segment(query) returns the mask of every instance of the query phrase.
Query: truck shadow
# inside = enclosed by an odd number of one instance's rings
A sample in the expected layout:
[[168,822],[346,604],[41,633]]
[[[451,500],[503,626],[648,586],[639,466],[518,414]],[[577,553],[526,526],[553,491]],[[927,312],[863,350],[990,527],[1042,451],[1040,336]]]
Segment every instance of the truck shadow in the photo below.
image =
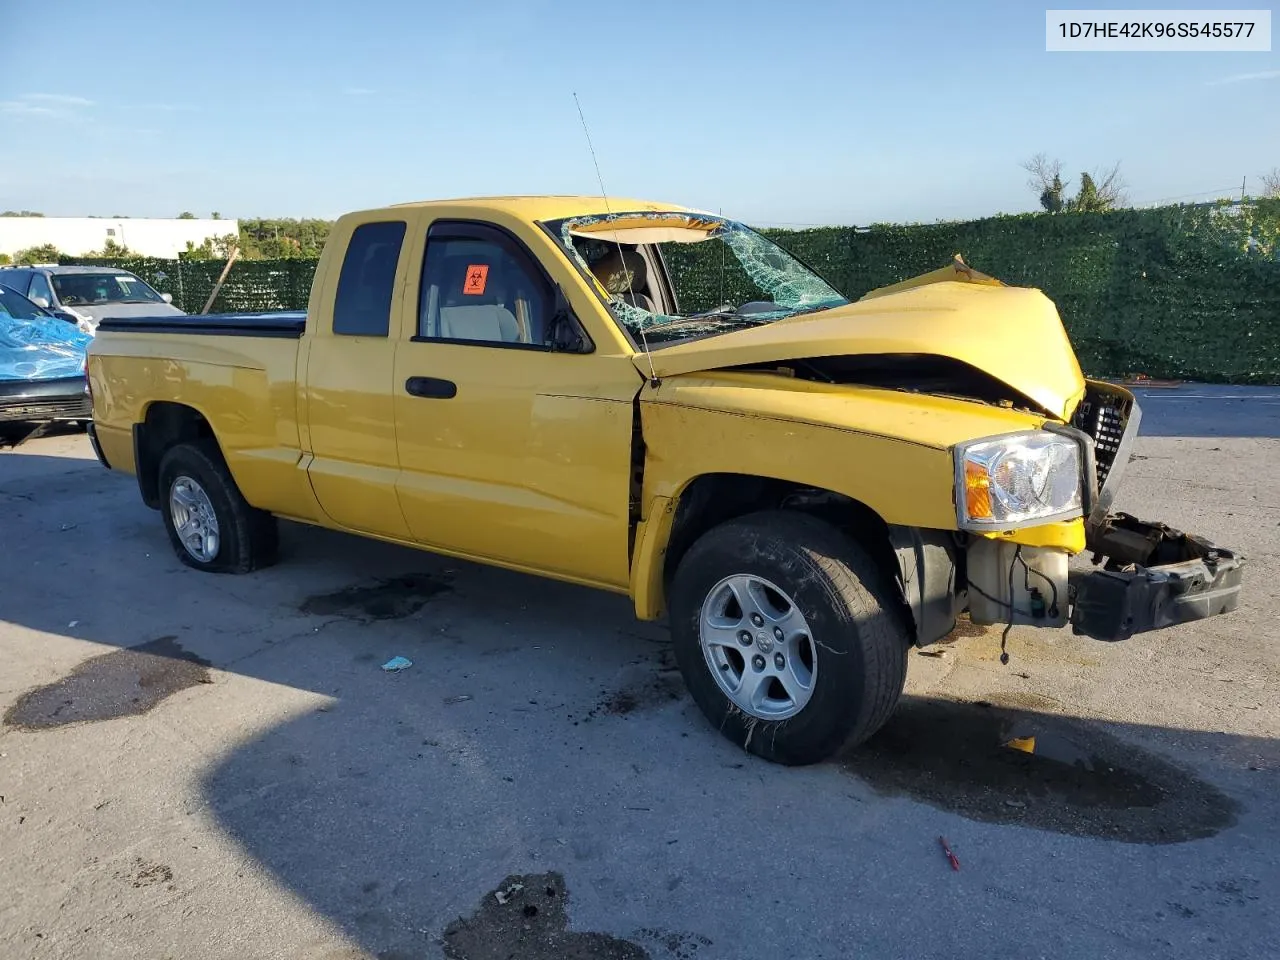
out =
[[[1136,947],[1167,935],[1168,920],[1232,901],[1259,931],[1275,920],[1261,893],[1276,832],[1270,821],[1280,753],[1273,739],[1078,719],[1007,703],[908,697],[880,736],[837,763],[789,770],[758,761],[711,730],[683,692],[662,627],[635,622],[627,599],[318,530],[286,525],[281,565],[247,578],[209,577],[176,563],[155,514],[138,505],[134,485],[89,463],[58,475],[34,463],[21,475],[0,475],[0,503],[29,546],[0,558],[7,622],[116,647],[21,700],[43,717],[51,710],[89,724],[128,714],[147,677],[176,675],[213,712],[230,674],[279,685],[278,698],[202,776],[200,811],[260,865],[365,951],[381,958],[756,956],[762,942],[799,956],[813,946],[811,924],[780,934],[777,917],[810,917],[815,890],[846,890],[894,943],[915,937],[914,911],[900,909],[904,890],[922,896],[948,875],[937,837],[947,835],[981,899],[935,898],[936,921],[966,925],[973,951],[1030,953],[1068,924],[1103,925]],[[1176,904],[1152,904],[1143,894],[1152,869],[1181,873]],[[1073,902],[1061,903],[1046,878],[1072,877]],[[1211,847],[1247,828],[1254,844]],[[1012,899],[1020,905],[1016,931],[1000,922]],[[413,662],[400,673],[380,669],[395,655]],[[1109,877],[1090,890],[1075,870]],[[776,880],[757,896],[761,863]],[[123,709],[95,710],[104,696]]]
[[[203,784],[209,812],[240,846],[375,956],[426,956],[431,941],[487,915],[493,927],[484,949],[441,939],[448,957],[496,957],[520,918],[506,909],[502,892],[529,875],[554,871],[564,895],[589,902],[588,916],[608,916],[622,943],[666,957],[661,939],[645,938],[656,927],[713,944],[726,928],[740,931],[746,942],[771,935],[772,923],[744,896],[717,900],[715,924],[708,924],[689,894],[714,889],[760,854],[759,837],[739,824],[773,820],[771,842],[807,853],[769,894],[774,913],[802,912],[816,888],[910,885],[946,865],[931,844],[940,832],[968,842],[959,855],[1014,889],[1031,890],[1039,869],[1021,860],[1030,849],[1065,855],[1077,837],[1093,840],[1087,855],[1100,873],[1142,882],[1131,845],[1176,844],[1188,849],[1234,826],[1246,809],[1237,798],[1274,783],[1280,756],[1272,740],[1104,723],[932,698],[908,698],[880,736],[838,763],[806,769],[783,769],[754,759],[720,738],[685,702],[659,703],[622,715],[585,711],[577,671],[582,650],[566,645],[494,683],[472,701],[450,704],[426,673],[397,677],[395,695],[348,688],[339,701],[274,728],[218,763]],[[1227,793],[1196,770],[1136,744],[1169,741],[1173,736],[1187,756],[1231,758],[1239,765]],[[1235,887],[1254,900],[1261,895],[1254,863],[1236,862]],[[1160,859],[1186,866],[1197,883],[1218,883],[1190,852]],[[1003,746],[1010,732],[1037,736],[1039,754]],[[1127,919],[1139,939],[1158,927],[1160,918],[1150,913]],[[899,937],[910,935],[906,914],[879,913]],[[776,810],[808,811],[778,822]],[[857,858],[873,856],[874,872]]]

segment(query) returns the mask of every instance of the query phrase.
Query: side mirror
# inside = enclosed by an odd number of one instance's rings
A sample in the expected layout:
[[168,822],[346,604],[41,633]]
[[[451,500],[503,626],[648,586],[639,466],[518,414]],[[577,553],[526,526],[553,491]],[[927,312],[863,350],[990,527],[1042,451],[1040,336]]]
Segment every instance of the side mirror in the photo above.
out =
[[552,315],[546,333],[546,344],[555,352],[580,353],[590,353],[594,347],[575,316],[561,287],[557,284],[555,288],[555,300]]
[[162,300],[167,304],[171,304],[173,299],[172,293],[165,292],[160,295]]
[[51,305],[49,299],[40,295],[38,295],[30,298],[31,302],[42,309],[49,309]]

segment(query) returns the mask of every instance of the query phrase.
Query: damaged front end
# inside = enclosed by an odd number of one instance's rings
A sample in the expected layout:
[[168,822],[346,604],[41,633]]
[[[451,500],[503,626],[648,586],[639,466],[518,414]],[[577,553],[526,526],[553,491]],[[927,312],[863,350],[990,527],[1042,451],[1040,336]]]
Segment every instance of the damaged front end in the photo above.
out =
[[[1057,551],[990,540],[973,541],[968,550],[971,614],[976,622],[1009,622],[1048,626],[1072,625],[1073,633],[1107,641],[1125,640],[1133,635],[1229,612],[1237,608],[1245,560],[1236,553],[1158,522],[1145,521],[1110,510],[1128,463],[1141,418],[1141,410],[1130,392],[1110,384],[1089,380],[1086,394],[1074,413],[1071,425],[1055,428],[1077,437],[1083,454],[1085,543],[1095,569],[1067,570],[1066,556]],[[1058,603],[1060,588],[1064,587],[1065,604]]]
[[1107,641],[1125,640],[1134,634],[1227,613],[1237,608],[1245,559],[1202,538],[1183,533],[1164,524],[1142,521],[1123,513],[1106,516],[1100,524],[1090,526],[1088,544],[1101,570],[1069,573],[1072,602],[1071,622],[1075,633]]

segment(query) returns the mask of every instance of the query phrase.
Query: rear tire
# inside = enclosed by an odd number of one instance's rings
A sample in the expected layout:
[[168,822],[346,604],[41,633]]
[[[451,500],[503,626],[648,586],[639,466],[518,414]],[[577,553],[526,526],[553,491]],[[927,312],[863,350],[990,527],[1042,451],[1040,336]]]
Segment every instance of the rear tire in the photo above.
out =
[[793,511],[760,512],[728,522],[704,534],[681,559],[672,585],[669,609],[675,655],[691,694],[710,722],[731,740],[760,757],[789,766],[823,761],[866,740],[884,724],[897,704],[905,682],[907,655],[912,640],[894,584],[862,548],[822,520]]
[[271,565],[276,561],[278,546],[278,526],[273,515],[249,505],[240,492],[215,442],[209,439],[175,445],[165,452],[159,466],[160,508],[168,535],[178,558],[188,566],[208,572],[242,574]]

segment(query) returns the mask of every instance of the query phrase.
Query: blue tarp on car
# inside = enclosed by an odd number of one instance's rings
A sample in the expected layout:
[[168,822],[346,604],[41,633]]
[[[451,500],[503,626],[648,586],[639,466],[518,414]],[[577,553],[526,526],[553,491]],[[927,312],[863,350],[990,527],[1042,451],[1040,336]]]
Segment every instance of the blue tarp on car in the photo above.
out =
[[68,322],[52,317],[43,317],[32,319],[17,319],[0,308],[0,380],[44,380],[84,376],[87,346],[93,338]]

